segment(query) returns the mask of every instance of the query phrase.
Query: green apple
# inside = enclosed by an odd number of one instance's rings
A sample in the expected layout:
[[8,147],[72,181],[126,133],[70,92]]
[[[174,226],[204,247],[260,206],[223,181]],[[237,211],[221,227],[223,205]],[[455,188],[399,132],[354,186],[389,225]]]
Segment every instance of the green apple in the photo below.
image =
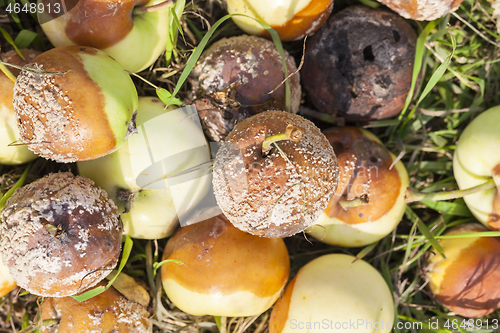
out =
[[372,266],[363,260],[359,260],[353,256],[342,254],[328,254],[315,259],[301,268],[291,282],[287,286],[283,295],[275,304],[270,318],[269,327],[269,333],[314,332],[330,332],[387,333],[392,331],[394,316],[394,302],[390,289],[381,274]]
[[125,1],[113,0],[80,0],[70,11],[63,15],[52,12],[52,17],[48,11],[51,0],[38,0],[38,4],[42,3],[47,10],[39,13],[39,19],[42,29],[55,47],[66,45],[79,45],[95,47],[104,51],[114,58],[127,70],[133,72],[138,72],[148,67],[154,63],[165,49],[169,33],[169,6],[153,11],[137,11],[143,8],[154,6],[165,1],[163,0],[129,0]]
[[[11,80],[0,71],[0,164],[7,164],[12,165],[25,163],[38,157],[24,145],[9,145],[16,142],[20,139],[20,134],[18,129],[16,116],[12,101],[13,99],[14,82]],[[20,56],[14,51],[10,51],[5,53],[0,54],[2,60],[8,63],[22,66],[26,64],[26,61],[22,60]],[[35,57],[39,52],[27,50],[22,50],[23,54],[28,61]],[[17,70],[12,74],[18,74]]]
[[465,128],[458,141],[453,160],[453,165],[454,175],[460,189],[465,189],[482,184],[489,180],[493,179],[496,185],[496,188],[465,196],[464,199],[467,205],[476,218],[485,225],[492,229],[500,230],[500,198],[498,190],[500,186],[500,105],[485,111],[478,116]]
[[[381,239],[391,233],[397,226],[401,220],[406,208],[405,195],[409,182],[407,171],[401,162],[394,163],[396,157],[386,149],[377,137],[367,130],[350,127],[328,129],[324,133],[336,152],[339,168],[339,185],[333,198],[313,226],[306,231],[317,239],[328,244],[349,247],[356,247],[368,245]],[[346,207],[341,205],[366,195],[369,203],[356,206]]]
[[242,14],[250,17],[236,15],[232,17],[234,21],[241,29],[250,34],[265,36],[269,34],[255,18],[269,25],[277,31],[281,39],[285,41],[297,40],[311,34],[318,29],[328,18],[333,8],[333,0],[288,0],[280,1],[258,0],[227,0],[227,9],[230,14]]
[[[168,155],[178,148],[190,144],[191,138],[195,139],[197,133],[202,136],[205,147],[197,145],[200,149],[190,150],[186,147],[186,152],[181,154],[174,154],[175,160],[171,159],[169,163],[161,166],[161,170],[170,169],[170,174],[185,170],[187,165],[192,166],[202,164],[211,158],[201,129],[187,119],[176,122],[172,122],[164,126],[158,116],[172,114],[172,110],[177,108],[171,106],[165,110],[165,105],[158,98],[150,97],[140,97],[137,120],[139,134],[146,133],[150,148],[141,149],[141,141],[144,137],[140,135],[132,135],[121,148],[111,154],[95,160],[77,163],[79,173],[95,181],[97,185],[107,191],[110,197],[117,205],[122,215],[122,219],[124,226],[124,233],[134,238],[151,239],[156,239],[170,236],[178,225],[179,211],[183,208],[178,204],[186,204],[189,208],[202,201],[210,185],[211,179],[201,177],[199,183],[193,182],[186,188],[180,190],[169,181],[166,186],[163,178],[163,186],[155,186],[154,181],[144,181],[144,177],[150,176],[157,171],[147,168],[150,154],[157,154],[153,145],[159,145],[165,148],[164,156]],[[142,126],[160,124],[157,128],[148,127],[144,132]]]

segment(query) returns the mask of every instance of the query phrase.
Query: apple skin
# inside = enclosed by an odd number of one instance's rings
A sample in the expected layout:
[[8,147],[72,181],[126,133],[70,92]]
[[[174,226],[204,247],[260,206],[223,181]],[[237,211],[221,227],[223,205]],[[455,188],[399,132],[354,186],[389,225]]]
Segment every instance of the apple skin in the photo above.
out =
[[460,189],[465,189],[482,184],[492,177],[496,185],[496,188],[465,196],[464,200],[470,210],[479,221],[491,229],[500,230],[500,197],[499,193],[500,181],[500,141],[500,106],[496,106],[483,112],[474,119],[464,130],[459,138],[453,159],[453,169],[455,178]]
[[[404,199],[406,190],[409,185],[408,173],[402,162],[398,161],[394,166],[395,172],[389,170],[396,157],[385,148],[377,137],[369,131],[352,127],[339,128],[336,133],[325,133],[336,152],[339,165],[340,179],[337,191],[327,207],[316,221],[314,225],[307,229],[307,233],[326,244],[348,247],[360,247],[376,242],[391,233],[398,225],[405,211],[406,205]],[[341,195],[347,195],[347,199],[351,200],[365,193],[356,193],[358,188],[366,186],[368,180],[363,178],[364,174],[370,174],[368,190],[369,203],[364,206],[347,208],[344,212],[337,203]],[[359,164],[359,170],[349,170],[351,163],[354,164],[360,152],[356,152],[353,146],[362,145],[371,156]],[[369,160],[378,155],[387,157],[387,160],[374,163]],[[343,151],[336,150],[336,143],[344,141]],[[378,186],[373,191],[377,194],[370,196],[370,186]],[[352,172],[358,172],[358,176],[351,176]],[[399,191],[392,196],[392,191]],[[352,186],[350,191],[347,190],[348,186]],[[364,216],[358,218],[360,214]],[[357,218],[352,218],[353,214]]]
[[[269,322],[269,333],[317,332],[331,332],[386,333],[391,332],[394,318],[394,302],[390,289],[382,276],[373,266],[362,260],[358,260],[353,256],[342,254],[329,254],[317,258],[302,267],[286,288],[284,294],[275,304]],[[355,329],[350,330],[343,326],[341,330],[336,324],[347,323],[351,328],[350,322],[356,324]],[[315,322],[320,322],[322,330],[312,326]],[[367,322],[371,322],[373,327],[367,326]],[[361,326],[359,320],[365,321]],[[377,322],[380,327],[375,330]],[[311,326],[307,329],[307,323]],[[297,325],[301,323],[302,327]]]
[[[127,71],[138,72],[152,65],[165,49],[168,37],[168,20],[170,7],[155,11],[133,16],[132,11],[135,6],[151,6],[162,2],[165,0],[128,0],[124,1],[112,0],[101,1],[95,0],[79,0],[76,6],[66,14],[55,18],[47,17],[47,13],[38,14],[42,29],[54,47],[69,45],[79,45],[95,47],[104,51],[119,62]],[[46,3],[51,0],[39,0],[38,2]]]
[[[297,40],[313,33],[327,20],[333,8],[333,0],[300,0],[294,1],[290,0],[280,1],[256,0],[227,0],[227,7],[229,14],[243,14],[255,18],[266,23],[276,30],[281,40],[286,41]],[[241,29],[250,34],[269,37],[269,33],[257,22],[253,19],[240,16],[233,16],[232,19]]]
[[[138,186],[132,171],[128,141],[120,148],[111,154],[95,160],[77,163],[79,173],[95,181],[95,183],[106,191],[122,213],[122,219],[124,227],[124,234],[128,235],[133,238],[148,239],[158,239],[170,236],[178,225],[178,217],[171,193],[169,189],[143,189]],[[172,105],[165,111],[165,105],[156,97],[140,97],[137,120],[138,127],[149,120],[166,112],[178,108]],[[128,213],[127,211],[127,203],[118,199],[119,190],[129,191],[133,193]],[[209,184],[205,187],[199,188],[197,192],[193,194],[194,201],[199,200],[205,194]],[[189,128],[183,128],[182,131],[189,131]]]
[[[13,95],[14,83],[0,71],[0,159],[0,164],[4,164],[13,165],[25,163],[34,159],[38,156],[32,152],[24,145],[8,146],[12,143],[20,139],[20,134],[17,125],[17,121],[14,108],[12,103]],[[22,66],[39,54],[39,51],[27,50],[20,50],[26,59],[24,61],[15,51],[11,51],[1,54],[2,61]],[[15,75],[19,73],[19,71],[9,66],[10,71]]]
[[3,297],[13,290],[17,285],[10,273],[8,268],[4,265],[2,260],[0,258],[0,297]]

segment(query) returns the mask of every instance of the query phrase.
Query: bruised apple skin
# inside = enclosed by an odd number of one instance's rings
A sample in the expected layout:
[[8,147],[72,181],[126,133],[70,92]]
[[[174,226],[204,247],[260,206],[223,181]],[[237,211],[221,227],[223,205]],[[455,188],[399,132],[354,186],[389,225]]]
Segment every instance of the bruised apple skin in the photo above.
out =
[[[153,64],[164,50],[166,46],[169,32],[168,21],[170,6],[155,11],[138,14],[132,11],[138,7],[149,7],[160,3],[165,0],[107,0],[103,1],[95,0],[70,1],[73,8],[67,13],[63,15],[56,13],[38,12],[38,14],[42,29],[54,47],[73,45],[89,46],[102,50],[118,61],[127,71],[138,72],[145,69]],[[53,0],[37,0],[47,8]]]
[[476,117],[464,130],[459,138],[453,158],[453,169],[455,178],[460,189],[465,189],[485,183],[489,179],[493,179],[496,185],[496,188],[465,196],[464,199],[468,207],[477,219],[486,226],[494,230],[500,230],[500,196],[499,192],[500,184],[500,154],[496,153],[500,151],[500,133],[498,129],[500,122],[500,107],[498,106],[485,111]]
[[117,149],[135,129],[134,113],[137,109],[138,99],[135,87],[130,77],[119,64],[105,53],[94,48],[74,46],[66,46],[49,50],[34,58],[27,66],[36,69],[60,74],[58,75],[35,73],[25,70],[20,73],[15,84],[13,104],[15,109],[22,141],[29,149],[43,157],[62,163],[66,163],[97,158],[105,155]]
[[[116,280],[112,286],[102,293],[84,301],[80,302],[71,297],[50,297],[45,299],[41,306],[41,320],[55,322],[42,326],[41,333],[84,333],[107,332],[136,333],[153,333],[148,306],[150,298],[145,289],[132,278],[121,273],[118,279],[126,280],[128,284],[124,286],[129,292],[121,293],[119,286],[125,285]],[[105,287],[107,283],[101,282],[97,285]]]
[[[500,307],[500,241],[498,237],[466,237],[460,238],[442,239],[438,241],[443,250],[446,260],[438,253],[429,252],[426,269],[426,273],[430,290],[441,304],[459,315],[470,318],[476,318],[488,315]],[[455,235],[479,233],[489,231],[483,225],[476,223],[466,223],[458,226],[448,231],[444,235]]]
[[[318,332],[316,323],[321,323],[322,332],[349,332],[344,325],[342,330],[335,324],[344,323],[356,323],[353,332],[362,333],[388,333],[392,331],[394,316],[394,302],[390,289],[381,274],[372,266],[366,262],[349,255],[341,254],[329,254],[316,258],[301,268],[286,288],[282,296],[274,305],[269,322],[269,333]],[[298,327],[299,322],[302,327]]]
[[183,263],[167,262],[161,266],[161,276],[164,289],[170,300],[183,311],[195,315],[208,315],[238,317],[259,315],[269,309],[281,294],[289,275],[290,266],[288,253],[284,241],[278,238],[261,238],[236,229],[222,214],[204,221],[181,228],[169,239],[163,255],[163,260],[172,259]]
[[[400,222],[406,207],[404,196],[409,183],[407,171],[403,164],[399,161],[393,165],[396,157],[386,149],[377,137],[367,130],[350,127],[332,128],[324,131],[336,154],[339,167],[339,185],[333,198],[313,226],[306,231],[317,239],[328,244],[349,247],[365,246],[381,239],[393,231]],[[355,207],[341,208],[340,200],[353,200],[364,196],[368,197],[368,203]]]
[[[20,139],[20,134],[18,129],[16,116],[12,102],[13,98],[14,82],[11,80],[0,71],[0,164],[5,164],[12,165],[25,163],[38,157],[24,145],[9,145]],[[1,58],[4,62],[20,66],[23,66],[37,56],[41,52],[33,50],[25,49],[20,51],[26,59],[23,60],[14,50],[0,54]],[[12,67],[8,67],[14,76],[19,75],[19,70]]]
[[256,18],[272,27],[278,34],[282,41],[290,41],[300,39],[315,32],[328,18],[333,8],[333,0],[302,0],[294,1],[290,0],[280,1],[256,0],[227,0],[227,7],[229,14],[241,14],[252,17],[250,18],[236,15],[231,18],[241,29],[250,34],[270,37],[268,32],[254,19]]
[[[338,183],[338,173],[337,160],[332,147],[324,135],[313,123],[300,116],[281,111],[266,111],[246,119],[239,123],[228,136],[218,151],[214,164],[213,182],[214,192],[218,205],[226,216],[237,228],[255,235],[267,237],[287,237],[302,231],[314,223],[334,194]],[[298,141],[284,140],[271,144],[269,152],[263,152],[263,142],[271,136],[286,132],[288,125],[295,126],[303,135]]]
[[18,285],[35,295],[53,297],[69,296],[93,286],[106,277],[116,265],[121,249],[122,227],[117,209],[104,190],[97,188],[90,179],[62,172],[50,174],[18,189],[8,200],[1,214],[0,237],[0,251],[3,261]]

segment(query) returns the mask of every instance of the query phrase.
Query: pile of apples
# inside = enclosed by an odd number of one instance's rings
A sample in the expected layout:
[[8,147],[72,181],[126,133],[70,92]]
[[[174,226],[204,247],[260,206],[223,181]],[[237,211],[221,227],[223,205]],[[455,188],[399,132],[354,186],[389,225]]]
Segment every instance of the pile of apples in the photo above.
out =
[[[74,172],[91,180],[106,193],[106,212],[117,210],[120,218],[112,217],[114,241],[121,236],[142,240],[166,240],[162,260],[154,264],[155,275],[148,276],[151,289],[121,272],[117,277],[118,253],[111,254],[109,274],[100,274],[97,280],[62,295],[57,290],[45,293],[30,285],[55,278],[44,260],[55,262],[62,249],[52,250],[58,243],[81,251],[71,266],[88,268],[86,246],[63,241],[73,231],[66,225],[83,214],[78,202],[61,203],[67,221],[61,222],[59,212],[44,212],[40,224],[32,224],[44,203],[64,200],[56,189],[40,196],[24,195],[37,186],[18,191],[3,207],[0,247],[4,264],[0,262],[1,296],[7,295],[18,285],[36,295],[48,296],[41,308],[41,332],[100,331],[153,332],[151,317],[159,314],[163,290],[174,307],[194,316],[240,317],[257,316],[271,309],[269,332],[293,332],[302,325],[329,318],[332,331],[336,323],[359,319],[380,325],[378,332],[390,332],[394,321],[394,296],[383,275],[367,262],[352,256],[338,253],[321,256],[299,267],[291,266],[285,237],[309,237],[329,245],[354,248],[372,245],[395,231],[407,208],[409,176],[402,162],[372,133],[353,123],[392,116],[345,110],[331,111],[344,117],[350,126],[319,127],[299,114],[301,100],[300,71],[287,51],[283,60],[269,40],[269,33],[253,16],[274,28],[285,43],[316,34],[309,44],[315,53],[306,55],[304,68],[314,68],[331,25],[333,1],[287,1],[275,6],[273,2],[228,0],[225,4],[235,23],[247,33],[259,36],[221,39],[202,55],[190,76],[193,88],[180,108],[165,104],[166,100],[151,96],[139,96],[132,75],[155,67],[168,43],[175,43],[170,27],[179,19],[173,9],[183,8],[184,1],[143,0],[134,2],[81,0],[65,15],[56,15],[47,10],[38,13],[43,32],[54,47],[42,53],[28,51],[1,53],[2,60],[21,69],[0,74],[0,163],[16,166],[41,158],[75,166]],[[486,315],[500,307],[498,292],[500,271],[500,242],[479,236],[464,243],[441,242],[447,263],[430,252],[426,275],[431,291],[442,305],[470,319]],[[465,197],[466,204],[483,227],[475,224],[452,234],[500,230],[500,154],[490,154],[500,151],[500,108],[493,108],[477,116],[460,136],[453,162],[456,181],[462,191],[489,183],[488,189]],[[37,270],[8,274],[18,267],[16,256],[32,249],[51,252],[35,258]],[[410,28],[395,13],[355,7],[339,15],[364,15],[397,21],[403,32]],[[321,81],[304,88],[324,108],[338,96]],[[414,49],[416,35],[412,32],[407,38],[392,30],[392,44],[406,51]],[[373,67],[381,53],[361,44],[357,56]],[[115,286],[98,295],[80,302],[71,297],[107,285],[105,277]],[[95,237],[104,227],[92,221],[78,233],[80,239]],[[82,203],[88,202],[90,189],[82,190],[67,180],[74,194],[82,193]],[[207,142],[206,133],[217,133],[221,143]],[[330,75],[342,60],[338,58],[331,68],[315,69]],[[24,252],[18,252],[14,239],[22,240]],[[40,8],[49,8],[50,0],[39,0]],[[16,278],[23,273],[29,276],[30,284]],[[305,72],[307,83],[316,78]],[[359,91],[350,93],[349,98],[357,99]],[[411,76],[412,63],[403,72]],[[51,184],[57,184],[57,175],[51,175]],[[406,98],[409,85],[397,103]],[[290,89],[280,86],[289,79]],[[23,218],[31,224],[24,228]]]

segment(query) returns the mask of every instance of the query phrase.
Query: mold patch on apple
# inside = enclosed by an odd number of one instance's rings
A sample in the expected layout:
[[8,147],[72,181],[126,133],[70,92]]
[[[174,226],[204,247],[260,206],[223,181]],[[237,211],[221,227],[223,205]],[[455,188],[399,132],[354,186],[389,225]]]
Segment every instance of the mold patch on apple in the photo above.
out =
[[57,297],[71,295],[94,285],[104,278],[117,263],[121,247],[122,228],[117,208],[102,189],[95,187],[93,182],[87,178],[66,173],[53,173],[17,190],[8,201],[1,215],[2,221],[0,228],[0,250],[2,258],[18,285],[36,295]]

